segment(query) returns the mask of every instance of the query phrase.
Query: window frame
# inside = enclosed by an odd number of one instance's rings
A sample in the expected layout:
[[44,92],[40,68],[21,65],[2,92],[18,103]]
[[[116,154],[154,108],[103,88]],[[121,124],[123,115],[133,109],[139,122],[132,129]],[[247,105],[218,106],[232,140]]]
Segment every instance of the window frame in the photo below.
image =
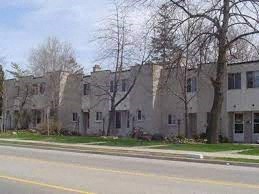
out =
[[114,91],[114,81],[112,79],[110,82],[110,89],[109,89],[112,94]]
[[127,90],[127,79],[122,79],[121,82],[122,86],[121,84],[121,90],[122,92],[126,92]]
[[[235,90],[242,89],[242,76],[241,72],[237,72],[235,73],[228,73],[228,90]],[[230,78],[234,79],[230,81]],[[229,84],[232,83],[232,85]],[[236,79],[239,78],[241,79]]]
[[74,122],[78,122],[78,117],[79,119],[78,114],[77,112],[73,112],[72,115],[72,121]]
[[90,94],[90,83],[84,83],[83,86],[83,95],[86,96]]
[[[234,113],[234,133],[237,134],[244,134],[244,113]],[[236,115],[242,115],[242,123],[240,122],[236,122]],[[236,125],[242,125],[242,131],[237,131]]]
[[[247,89],[258,88],[259,88],[259,71],[247,71],[246,74],[246,81]],[[250,78],[252,79],[251,81]],[[251,77],[249,76],[251,75]]]
[[253,115],[253,133],[255,134],[259,134],[259,128],[257,132],[255,132],[255,125],[258,125],[259,127],[259,121],[257,122],[255,122],[255,114],[258,114],[259,116],[259,112],[254,112]]
[[103,117],[102,112],[96,112],[96,116],[95,120],[98,122],[102,121],[103,119]]
[[187,93],[193,93],[197,92],[197,77],[190,77],[192,78],[188,78],[187,81],[187,88],[186,86]]
[[138,121],[142,121],[143,119],[143,115],[141,110],[137,110],[137,119]]

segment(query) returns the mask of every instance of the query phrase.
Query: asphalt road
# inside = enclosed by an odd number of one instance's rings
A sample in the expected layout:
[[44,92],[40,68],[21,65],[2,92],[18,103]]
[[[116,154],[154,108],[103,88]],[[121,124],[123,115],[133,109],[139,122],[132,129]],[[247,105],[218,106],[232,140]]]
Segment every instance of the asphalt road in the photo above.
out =
[[259,169],[254,168],[192,163],[154,160],[100,155],[86,154],[21,148],[0,146],[0,194],[45,194],[73,193],[120,194],[156,194],[168,193],[177,194],[212,194],[216,193],[225,194],[248,194],[259,194]]

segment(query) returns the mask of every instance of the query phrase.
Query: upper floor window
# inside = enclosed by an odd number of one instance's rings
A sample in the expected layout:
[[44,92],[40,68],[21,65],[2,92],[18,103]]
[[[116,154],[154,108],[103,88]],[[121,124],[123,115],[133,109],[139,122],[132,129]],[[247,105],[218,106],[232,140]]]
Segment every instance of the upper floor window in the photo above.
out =
[[114,82],[112,81],[110,81],[110,92],[114,92]]
[[124,79],[122,81],[122,92],[125,92],[127,88],[127,81],[128,80]]
[[187,92],[196,92],[197,90],[197,81],[196,77],[191,78],[187,79]]
[[90,83],[88,83],[84,84],[83,88],[84,86],[83,91],[84,95],[89,95],[90,91]]
[[241,73],[229,73],[228,76],[228,87],[229,91],[231,89],[241,89]]
[[168,124],[171,125],[172,123],[172,115],[170,113],[168,116]]
[[40,94],[44,94],[45,92],[46,86],[46,82],[45,84],[44,82],[40,84]]
[[247,72],[247,88],[259,88],[259,71],[250,71],[252,72]]
[[38,85],[37,84],[33,84],[32,87],[32,95],[38,95]]
[[20,86],[16,86],[16,96],[19,96],[20,94]]
[[103,117],[102,119],[102,112],[96,112],[96,121],[102,121]]
[[73,121],[78,121],[78,113],[73,113]]

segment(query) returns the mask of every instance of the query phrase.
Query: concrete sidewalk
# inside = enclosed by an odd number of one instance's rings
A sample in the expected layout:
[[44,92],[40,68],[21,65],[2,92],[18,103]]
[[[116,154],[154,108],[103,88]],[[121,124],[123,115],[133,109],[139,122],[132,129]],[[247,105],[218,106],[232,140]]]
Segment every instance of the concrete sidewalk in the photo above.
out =
[[[24,140],[12,139],[2,139],[1,137],[0,142],[1,145],[10,145],[15,146],[36,148],[43,149],[48,149],[65,151],[93,153],[100,154],[116,155],[123,156],[138,157],[159,159],[186,160],[184,161],[192,160],[195,162],[204,162],[215,161],[219,162],[217,158],[249,159],[254,160],[259,160],[259,156],[247,155],[237,154],[243,150],[235,151],[211,152],[196,152],[192,151],[172,150],[157,149],[138,147],[121,147],[97,145],[85,144],[75,144],[59,143],[39,141]],[[227,161],[222,161],[220,162],[225,164]],[[259,167],[259,164],[256,165]]]

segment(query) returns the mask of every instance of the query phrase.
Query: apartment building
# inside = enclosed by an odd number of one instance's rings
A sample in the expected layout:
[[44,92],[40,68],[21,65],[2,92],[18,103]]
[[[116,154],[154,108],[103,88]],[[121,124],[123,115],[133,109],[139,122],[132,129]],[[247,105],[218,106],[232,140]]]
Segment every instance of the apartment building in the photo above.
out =
[[[46,121],[47,116],[51,114],[51,105],[55,99],[51,98],[50,94],[54,91],[58,93],[58,116],[63,128],[70,130],[76,130],[84,135],[100,135],[107,129],[110,110],[110,97],[114,89],[114,72],[107,70],[102,70],[97,64],[89,75],[71,75],[65,72],[56,73],[55,77],[59,76],[58,87],[53,88],[53,82],[50,78],[53,73],[50,73],[44,77],[35,77],[31,76],[25,77],[19,80],[5,80],[6,93],[4,101],[4,122],[5,128],[10,129],[15,128],[15,115],[24,99],[24,91],[30,91],[23,108],[31,114],[30,118],[24,127],[36,128]],[[120,78],[118,86],[118,92],[116,96],[116,101],[120,100],[127,92],[137,74],[136,82],[132,90],[116,109],[115,120],[111,131],[113,135],[126,136],[130,133],[133,128],[140,128],[150,133],[159,133],[165,135],[185,135],[184,126],[184,105],[181,95],[183,95],[182,80],[175,75],[168,76],[169,70],[157,65],[151,65],[149,64],[142,67],[134,66],[120,74]],[[252,61],[242,63],[228,64],[226,78],[224,85],[225,89],[224,96],[225,96],[220,121],[220,134],[235,142],[256,142],[259,138],[259,61]],[[215,73],[215,66],[212,64],[206,64],[198,71],[194,69],[188,71],[188,75],[186,93],[188,99],[188,120],[192,136],[197,135],[206,131],[213,100],[213,89],[208,78]]]

